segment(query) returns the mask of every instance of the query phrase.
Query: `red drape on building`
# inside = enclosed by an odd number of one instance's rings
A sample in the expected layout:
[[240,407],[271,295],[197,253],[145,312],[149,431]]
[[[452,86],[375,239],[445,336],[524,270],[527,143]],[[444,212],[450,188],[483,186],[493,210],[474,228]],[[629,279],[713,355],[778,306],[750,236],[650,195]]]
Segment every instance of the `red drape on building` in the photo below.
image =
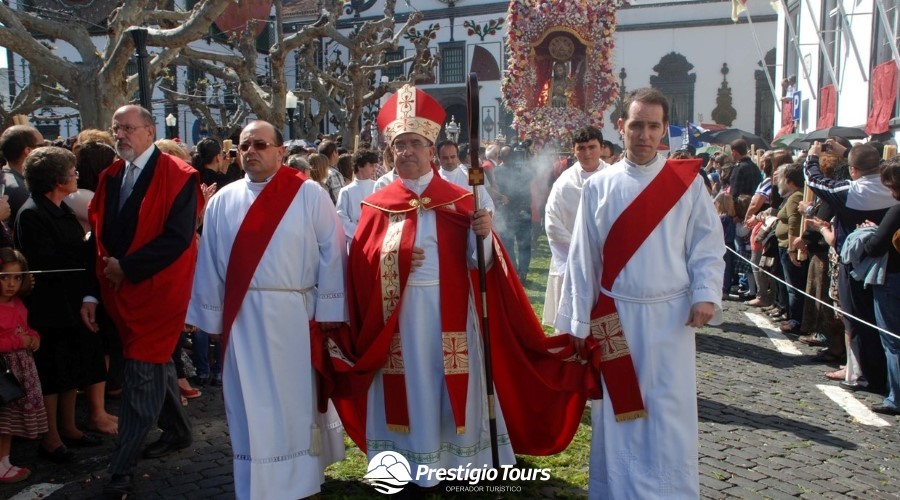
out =
[[875,67],[872,73],[872,105],[868,117],[865,132],[870,135],[882,134],[889,131],[889,122],[893,113],[897,90],[898,79],[898,70],[894,61],[890,60]]
[[773,139],[777,139],[786,134],[794,132],[794,122],[792,118],[792,100],[788,98],[784,98],[782,101],[782,117],[781,122],[782,126],[778,131]]
[[835,126],[836,106],[837,95],[835,86],[831,84],[820,89],[819,98],[819,112],[816,129],[823,129]]

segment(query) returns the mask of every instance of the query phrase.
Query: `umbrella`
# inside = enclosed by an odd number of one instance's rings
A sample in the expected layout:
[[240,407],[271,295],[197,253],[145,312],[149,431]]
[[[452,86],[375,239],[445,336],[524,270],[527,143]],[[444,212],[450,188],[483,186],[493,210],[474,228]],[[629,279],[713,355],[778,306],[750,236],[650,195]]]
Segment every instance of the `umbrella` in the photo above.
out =
[[697,154],[708,153],[706,154],[711,154],[724,151],[724,147],[720,145],[709,145],[701,147],[696,150]]
[[746,141],[748,145],[756,145],[756,149],[769,149],[768,144],[759,136],[743,130],[734,128],[729,128],[718,131],[711,131],[705,132],[698,137],[699,140],[706,142],[717,144],[729,144],[735,140],[742,139]]
[[815,130],[807,134],[803,139],[804,141],[811,142],[816,140],[821,141],[827,140],[831,136],[841,137],[849,140],[852,139],[863,139],[868,137],[865,131],[859,128],[851,127],[844,127],[836,126]]
[[806,142],[804,138],[806,134],[802,133],[789,133],[791,134],[786,134],[773,140],[771,144],[774,147],[794,147],[795,140],[797,144]]

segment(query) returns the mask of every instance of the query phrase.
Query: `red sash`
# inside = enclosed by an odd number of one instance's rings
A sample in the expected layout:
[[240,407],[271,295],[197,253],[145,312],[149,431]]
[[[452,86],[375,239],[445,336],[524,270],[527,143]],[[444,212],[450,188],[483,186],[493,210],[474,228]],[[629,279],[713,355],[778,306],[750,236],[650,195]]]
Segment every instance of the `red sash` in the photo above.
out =
[[225,279],[222,333],[222,361],[224,359],[231,328],[245,297],[256,269],[277,228],[302,185],[308,179],[305,175],[295,170],[282,166],[255,200],[249,209],[236,235],[229,258]]
[[[659,173],[650,183],[628,206],[612,225],[603,248],[603,268],[600,285],[606,290],[611,290],[619,274],[647,238],[684,194],[698,174],[701,164],[701,160],[668,160]],[[614,300],[601,291],[596,304],[591,312],[591,335],[588,340],[592,366],[599,367],[599,372],[606,385],[617,421],[625,421],[645,417],[646,413],[635,369]]]

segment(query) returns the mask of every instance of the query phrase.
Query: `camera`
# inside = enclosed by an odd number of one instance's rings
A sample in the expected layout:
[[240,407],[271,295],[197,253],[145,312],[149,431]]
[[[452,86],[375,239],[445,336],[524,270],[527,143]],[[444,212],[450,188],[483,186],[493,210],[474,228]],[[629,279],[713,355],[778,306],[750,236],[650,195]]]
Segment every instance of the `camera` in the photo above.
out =
[[230,158],[236,158],[237,156],[237,150],[235,149],[231,149],[228,154]]
[[810,218],[814,217],[819,208],[819,204],[814,204],[816,205],[811,205],[806,208],[804,212],[804,216],[808,218]]
[[831,145],[827,143],[823,144],[821,149],[823,152],[827,152],[831,151]]

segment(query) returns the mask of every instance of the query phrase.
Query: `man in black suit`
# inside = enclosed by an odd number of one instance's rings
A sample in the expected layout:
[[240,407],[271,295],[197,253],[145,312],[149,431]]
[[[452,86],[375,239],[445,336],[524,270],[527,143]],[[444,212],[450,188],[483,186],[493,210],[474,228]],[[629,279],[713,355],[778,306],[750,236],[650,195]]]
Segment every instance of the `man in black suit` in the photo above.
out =
[[176,376],[171,357],[184,325],[197,252],[195,230],[201,207],[199,174],[180,159],[160,152],[154,145],[155,125],[151,113],[135,104],[118,108],[111,121],[119,159],[102,173],[88,213],[92,224],[90,275],[95,278],[82,306],[82,318],[89,329],[96,331],[96,296],[104,304],[120,334],[125,358],[123,396],[116,450],[112,452],[109,468],[112,478],[103,491],[107,496],[119,498],[131,491],[134,469],[145,438],[156,422],[163,431],[162,437],[142,451],[145,458],[156,458],[189,446],[192,440],[190,423],[181,405]]

